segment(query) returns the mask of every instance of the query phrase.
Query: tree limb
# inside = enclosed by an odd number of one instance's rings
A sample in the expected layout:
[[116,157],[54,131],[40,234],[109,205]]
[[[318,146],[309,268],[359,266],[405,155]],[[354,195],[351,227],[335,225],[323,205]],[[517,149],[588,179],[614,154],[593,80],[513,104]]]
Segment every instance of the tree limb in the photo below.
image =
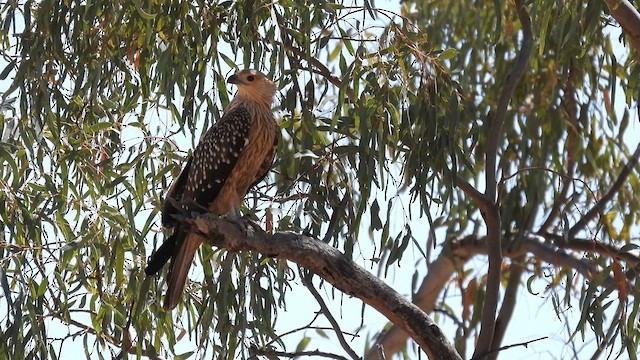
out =
[[[505,81],[498,103],[495,116],[491,123],[488,135],[486,154],[486,186],[485,195],[491,202],[495,202],[497,193],[496,168],[498,148],[502,138],[503,127],[506,117],[507,109],[513,93],[524,73],[532,50],[533,40],[530,19],[523,0],[516,0],[516,11],[522,27],[522,42],[516,63]],[[487,354],[491,347],[493,340],[501,277],[502,256],[501,239],[501,223],[498,202],[489,213],[482,213],[487,227],[487,236],[489,264],[487,274],[486,297],[484,301],[481,322],[481,328],[473,358],[478,359],[480,354]]]
[[636,8],[627,0],[605,0],[611,15],[621,26],[628,38],[631,44],[636,51],[636,59],[640,60],[640,14]]
[[497,360],[501,344],[513,314],[524,268],[522,264],[524,260],[524,255],[514,258],[510,267],[510,272],[500,310],[497,317],[492,346],[488,356],[490,360]]
[[[467,236],[461,239],[452,241],[450,248],[445,248],[431,265],[427,274],[420,288],[414,296],[414,303],[428,313],[432,312],[438,297],[444,287],[457,269],[461,269],[468,260],[478,255],[488,253],[485,237]],[[518,258],[527,254],[531,254],[547,263],[561,267],[571,268],[577,271],[587,279],[594,279],[602,272],[602,268],[585,258],[566,251],[554,244],[553,238],[561,236],[546,233],[544,237],[533,233],[525,233],[518,242],[518,246],[505,248],[504,256],[511,258]],[[403,330],[394,325],[378,338],[376,344],[381,345],[387,358],[400,351],[406,343],[408,336]],[[616,288],[615,279],[609,275],[605,279],[601,286],[610,289]],[[366,355],[364,360],[377,360],[378,356],[374,345]],[[509,243],[515,243],[509,239]]]
[[[436,260],[429,264],[427,273],[420,287],[413,298],[413,303],[427,313],[431,313],[434,309],[438,297],[444,287],[451,278],[456,270],[457,266],[463,265],[468,259],[451,253],[447,251],[443,251]],[[393,354],[400,352],[406,343],[408,336],[402,329],[394,325],[377,339],[376,344],[381,346],[386,358],[391,358]],[[365,356],[365,360],[379,360],[379,352],[376,348],[376,346],[372,346]]]
[[342,253],[331,246],[309,236],[287,232],[268,234],[257,226],[244,219],[233,221],[208,213],[193,219],[185,219],[184,223],[190,226],[192,231],[199,233],[209,244],[232,251],[256,251],[292,261],[313,272],[345,293],[358,298],[378,311],[410,335],[427,355],[432,359],[462,359],[436,324],[421,310],[381,280],[353,262]]
[[571,239],[576,237],[577,233],[586,227],[587,224],[603,211],[608,203],[619,190],[626,181],[628,177],[632,172],[639,160],[640,156],[640,144],[638,144],[637,148],[623,168],[614,182],[602,198],[596,202],[592,208],[585,214],[582,217],[577,223],[573,225],[568,232],[568,238]]

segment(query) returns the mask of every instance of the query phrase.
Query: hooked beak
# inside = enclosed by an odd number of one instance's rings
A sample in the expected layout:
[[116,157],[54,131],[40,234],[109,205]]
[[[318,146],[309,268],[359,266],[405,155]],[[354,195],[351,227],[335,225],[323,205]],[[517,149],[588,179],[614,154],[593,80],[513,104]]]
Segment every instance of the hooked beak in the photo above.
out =
[[241,81],[240,80],[235,74],[234,74],[227,79],[227,83],[236,84]]

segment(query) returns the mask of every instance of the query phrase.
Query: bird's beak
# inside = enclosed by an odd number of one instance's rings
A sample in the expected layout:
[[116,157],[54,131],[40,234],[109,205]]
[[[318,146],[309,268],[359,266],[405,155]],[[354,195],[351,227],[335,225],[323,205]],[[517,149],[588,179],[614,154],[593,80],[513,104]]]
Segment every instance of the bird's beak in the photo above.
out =
[[239,82],[239,79],[235,74],[231,76],[227,79],[227,83],[236,84]]

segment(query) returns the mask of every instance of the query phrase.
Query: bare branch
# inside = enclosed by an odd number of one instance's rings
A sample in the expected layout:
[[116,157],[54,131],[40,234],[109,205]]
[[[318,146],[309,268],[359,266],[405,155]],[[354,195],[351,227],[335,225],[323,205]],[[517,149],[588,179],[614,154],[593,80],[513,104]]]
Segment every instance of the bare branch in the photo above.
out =
[[518,59],[514,67],[507,76],[497,105],[495,117],[492,120],[488,134],[486,157],[486,189],[485,194],[491,201],[495,201],[496,197],[496,165],[498,148],[502,137],[502,129],[506,118],[507,110],[512,95],[518,83],[525,71],[531,52],[533,41],[530,18],[524,6],[523,0],[516,0],[516,10],[520,21],[522,25],[523,34],[523,38]]
[[395,324],[399,326],[412,337],[424,352],[432,359],[461,359],[453,347],[436,324],[421,310],[378,278],[353,262],[343,254],[331,246],[308,236],[288,232],[284,233],[268,234],[254,224],[245,219],[233,221],[218,217],[213,214],[205,214],[193,219],[185,219],[184,223],[191,226],[192,230],[204,237],[209,244],[232,251],[256,251],[292,261],[313,272],[345,293],[360,299],[377,310]]
[[524,342],[508,345],[495,350],[492,350],[491,353],[495,353],[511,348],[521,346],[528,347],[528,345],[534,342],[540,341],[548,338],[546,335],[545,337],[541,337],[536,339]]
[[467,195],[473,199],[476,203],[481,212],[489,212],[492,206],[493,206],[493,202],[487,198],[484,194],[480,192],[474,187],[464,179],[459,176],[456,179],[456,185]]
[[496,350],[502,342],[508,325],[512,317],[515,308],[517,296],[524,268],[521,263],[524,259],[524,255],[513,259],[510,269],[510,273],[505,290],[505,293],[497,319],[494,333],[494,337],[491,350],[489,354],[489,360],[495,360],[498,356],[498,352]]
[[585,228],[588,223],[601,213],[609,202],[620,189],[637,164],[640,157],[640,144],[638,144],[637,148],[623,168],[619,175],[609,189],[601,199],[597,201],[591,209],[585,214],[582,217],[568,232],[569,239],[574,238],[578,232]]
[[[431,313],[434,309],[435,304],[440,293],[455,271],[457,263],[463,264],[470,258],[465,256],[459,256],[448,251],[442,251],[436,260],[429,265],[427,273],[420,287],[413,298],[413,303],[427,313]],[[408,336],[402,329],[394,325],[378,338],[376,344],[381,345],[384,353],[387,358],[391,358],[393,354],[398,353],[405,346]],[[379,360],[378,351],[374,345],[365,356],[365,360]]]
[[[498,149],[502,136],[502,129],[506,118],[507,110],[511,97],[518,83],[525,71],[531,53],[533,41],[530,18],[524,4],[524,0],[516,0],[516,11],[522,27],[522,43],[515,66],[508,75],[504,84],[498,103],[495,116],[491,123],[488,135],[486,154],[486,185],[485,196],[492,202],[496,201],[497,192],[496,167]],[[489,263],[487,274],[486,296],[482,311],[481,328],[473,358],[480,358],[477,354],[487,354],[491,347],[493,340],[495,323],[500,287],[502,259],[501,236],[501,224],[498,204],[496,203],[492,210],[483,214],[487,228],[487,239]]]
[[605,0],[611,15],[619,23],[629,39],[631,44],[636,51],[636,59],[640,60],[640,14],[636,8],[627,0]]
[[[602,271],[602,268],[582,256],[579,256],[568,251],[551,243],[539,235],[527,234],[519,250],[532,253],[539,259],[551,264],[574,269],[586,278],[591,279],[597,278]],[[608,275],[603,282],[602,286],[608,289],[616,289],[616,284],[614,278]]]
[[258,356],[279,357],[277,356],[292,358],[297,358],[302,356],[317,357],[323,357],[332,359],[343,360],[349,360],[344,357],[339,355],[321,351],[320,350],[310,351],[286,352],[271,350],[264,349],[260,349],[254,346],[250,348],[250,356]]
[[611,257],[617,260],[628,262],[630,268],[636,267],[640,266],[640,257],[630,252],[624,251],[612,244],[605,243],[594,239],[581,239],[571,238],[567,240],[563,235],[548,233],[540,234],[546,238],[551,239],[559,246],[566,249],[589,252]]
[[350,355],[352,359],[357,360],[361,358],[355,352],[349,345],[343,336],[343,332],[340,328],[337,322],[329,310],[325,303],[323,299],[315,288],[312,281],[313,273],[307,273],[302,279],[304,284],[308,289],[314,297],[318,303],[321,309],[322,315],[323,313],[333,328],[338,339],[341,345],[346,352]]

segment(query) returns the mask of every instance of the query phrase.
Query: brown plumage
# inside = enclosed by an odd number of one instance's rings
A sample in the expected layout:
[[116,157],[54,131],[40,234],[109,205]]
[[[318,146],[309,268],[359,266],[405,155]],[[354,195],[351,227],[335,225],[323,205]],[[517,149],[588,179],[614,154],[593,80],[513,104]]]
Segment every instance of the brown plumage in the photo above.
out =
[[[271,168],[280,132],[271,109],[271,103],[277,87],[261,73],[255,70],[242,70],[229,78],[227,82],[237,85],[239,91],[227,107],[221,120],[210,128],[197,146],[178,177],[171,186],[166,196],[180,202],[192,200],[216,214],[234,218],[240,215],[240,207],[249,188],[261,180]],[[199,246],[204,241],[202,237],[192,234],[172,217],[178,210],[165,200],[162,211],[162,222],[164,227],[175,227],[173,233],[151,257],[145,272],[149,275],[156,274],[171,257],[171,267],[168,279],[168,288],[164,305],[165,309],[173,309],[181,299],[189,269]]]

